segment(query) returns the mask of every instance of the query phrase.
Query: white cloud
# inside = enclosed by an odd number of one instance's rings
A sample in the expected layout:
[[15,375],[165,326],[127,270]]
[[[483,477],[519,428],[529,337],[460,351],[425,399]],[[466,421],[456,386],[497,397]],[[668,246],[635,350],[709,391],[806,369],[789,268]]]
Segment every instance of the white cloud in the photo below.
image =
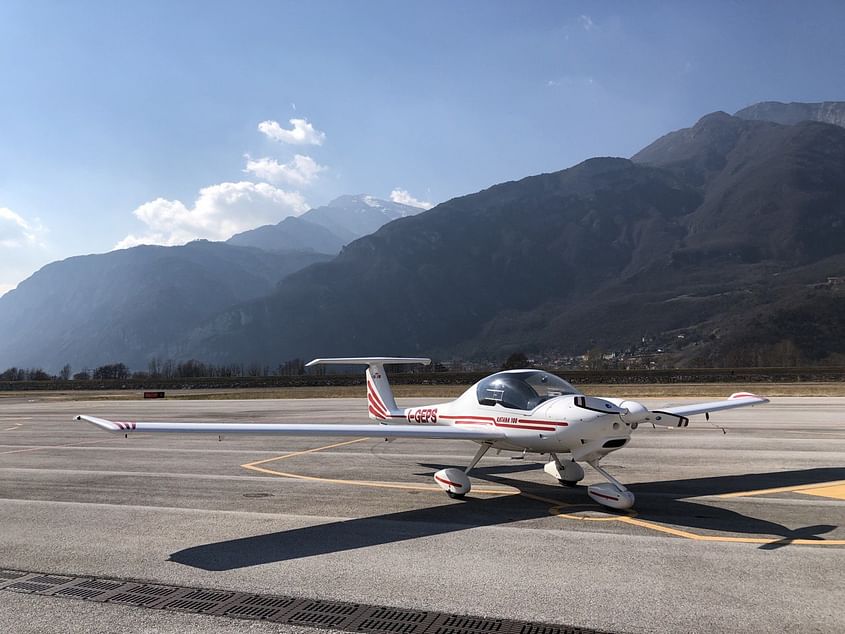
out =
[[31,222],[26,221],[23,217],[6,207],[0,207],[0,247],[13,248],[18,248],[38,245],[43,228],[38,220]]
[[421,201],[415,198],[406,190],[399,188],[394,188],[390,195],[390,198],[393,202],[411,206],[424,209],[429,209],[434,206],[432,203],[425,201]]
[[6,207],[0,207],[0,296],[13,289],[23,280],[51,259],[49,250],[44,242],[46,230],[38,219],[29,220]]
[[239,232],[265,224],[276,223],[289,216],[301,214],[309,208],[301,193],[282,190],[267,183],[226,182],[203,188],[190,208],[180,201],[161,198],[145,203],[132,213],[148,227],[143,236],[129,235],[116,245],[116,249],[126,248],[143,244],[174,245],[183,244],[194,239],[224,240]]
[[326,137],[325,133],[317,130],[305,119],[294,118],[288,121],[293,127],[289,130],[282,128],[277,121],[269,120],[259,123],[258,130],[271,139],[284,143],[298,145],[322,145]]
[[297,154],[288,164],[282,164],[271,158],[252,159],[247,155],[247,164],[244,171],[253,174],[258,178],[275,183],[284,182],[301,186],[311,184],[326,167],[320,165],[309,156]]
[[588,76],[565,76],[557,79],[547,80],[545,84],[547,88],[563,88],[570,89],[597,88],[601,87],[599,83],[595,78]]
[[583,29],[586,31],[590,31],[594,29],[596,25],[595,24],[592,19],[589,15],[583,15],[583,14],[579,16],[579,20]]

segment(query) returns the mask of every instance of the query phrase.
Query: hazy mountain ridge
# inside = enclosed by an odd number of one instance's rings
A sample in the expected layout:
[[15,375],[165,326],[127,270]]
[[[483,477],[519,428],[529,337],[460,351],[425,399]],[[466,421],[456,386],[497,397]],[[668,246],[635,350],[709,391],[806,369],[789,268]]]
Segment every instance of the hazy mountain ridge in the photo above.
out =
[[169,356],[169,348],[189,328],[228,307],[269,293],[284,276],[307,265],[327,259],[325,255],[303,252],[275,253],[205,241],[196,241],[180,247],[143,246],[97,255],[78,256],[47,265],[0,299],[0,332],[14,334],[0,338],[0,366],[42,367],[52,372],[69,362],[77,369],[115,362],[122,362],[142,370],[151,356]]
[[231,245],[253,247],[273,251],[297,249],[305,251],[309,250],[319,253],[336,255],[347,241],[321,225],[310,222],[301,217],[289,217],[274,225],[266,225],[234,235],[226,242]]
[[342,196],[321,207],[314,208],[297,217],[289,217],[274,225],[268,225],[235,235],[227,241],[233,244],[274,250],[295,248],[336,255],[345,244],[375,231],[390,221],[419,213],[421,209],[361,194]]

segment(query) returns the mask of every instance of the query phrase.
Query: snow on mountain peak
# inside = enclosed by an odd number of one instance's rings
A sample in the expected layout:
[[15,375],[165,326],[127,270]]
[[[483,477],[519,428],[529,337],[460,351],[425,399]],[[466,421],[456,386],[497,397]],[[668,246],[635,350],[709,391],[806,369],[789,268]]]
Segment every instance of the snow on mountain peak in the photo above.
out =
[[369,195],[365,195],[361,197],[363,203],[370,207],[382,209],[385,208],[380,203],[381,201]]

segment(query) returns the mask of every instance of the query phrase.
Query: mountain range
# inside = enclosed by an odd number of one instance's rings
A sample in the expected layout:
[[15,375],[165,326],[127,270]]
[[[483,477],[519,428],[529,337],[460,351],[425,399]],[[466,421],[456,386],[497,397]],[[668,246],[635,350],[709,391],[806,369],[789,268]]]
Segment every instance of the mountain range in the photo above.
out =
[[767,101],[751,105],[736,112],[735,116],[743,119],[769,121],[786,125],[792,125],[806,121],[814,121],[845,126],[845,102],[837,101],[818,102],[814,103],[795,102],[785,103],[773,101]]
[[235,235],[226,242],[231,244],[273,250],[304,249],[322,253],[337,254],[345,244],[375,231],[388,222],[419,213],[422,209],[362,194],[341,196],[324,206],[312,209],[297,217],[289,217],[274,225],[267,225]]
[[[54,371],[68,361],[75,366],[121,361],[141,370],[150,355],[215,362],[277,363],[296,357],[384,354],[500,359],[514,351],[580,354],[590,349],[631,352],[660,350],[679,365],[773,365],[845,361],[845,190],[845,103],[785,104],[765,102],[729,115],[720,111],[704,117],[691,127],[665,135],[630,158],[594,158],[562,171],[528,177],[445,202],[426,212],[391,210],[401,217],[369,231],[366,208],[360,218],[348,212],[345,198],[294,219],[233,237],[228,244],[194,243],[178,248],[147,247],[143,266],[120,261],[136,249],[50,264],[0,299],[0,329],[16,336],[0,339],[0,365],[39,365]],[[219,249],[226,265],[198,264],[192,252]],[[316,251],[338,243],[345,245],[333,259]],[[306,246],[310,251],[285,251],[293,245]],[[385,209],[367,205],[385,217]]]
[[0,299],[0,366],[43,367],[55,372],[67,362],[77,369],[109,363],[122,362],[137,370],[146,368],[150,358],[167,356],[171,345],[204,320],[224,309],[270,293],[284,276],[308,265],[330,259],[329,255],[297,251],[273,252],[206,241],[195,241],[179,247],[142,246],[101,254],[74,257],[47,265]]

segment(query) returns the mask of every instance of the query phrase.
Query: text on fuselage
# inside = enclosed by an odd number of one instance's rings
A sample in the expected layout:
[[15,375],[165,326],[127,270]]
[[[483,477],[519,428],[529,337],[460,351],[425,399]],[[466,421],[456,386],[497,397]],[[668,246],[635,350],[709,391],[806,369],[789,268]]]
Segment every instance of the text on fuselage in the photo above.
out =
[[424,423],[433,424],[437,422],[437,408],[421,408],[423,409],[408,410],[406,415],[408,422]]

